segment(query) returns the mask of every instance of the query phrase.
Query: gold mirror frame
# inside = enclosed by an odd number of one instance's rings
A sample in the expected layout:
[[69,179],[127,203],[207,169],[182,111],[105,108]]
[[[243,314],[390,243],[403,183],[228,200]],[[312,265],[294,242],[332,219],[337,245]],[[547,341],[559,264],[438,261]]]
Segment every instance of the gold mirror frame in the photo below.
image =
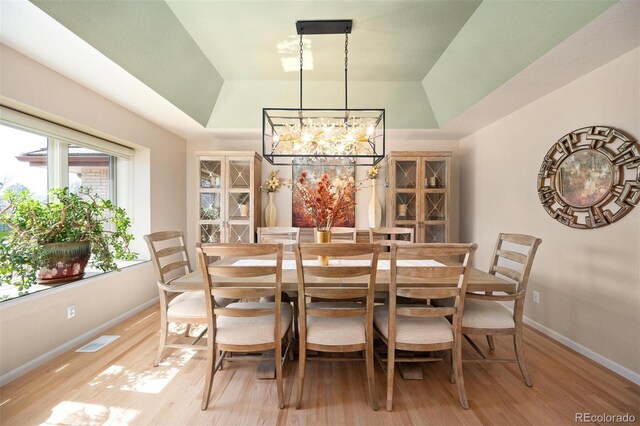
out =
[[[640,201],[640,146],[619,130],[602,126],[594,126],[578,129],[565,135],[556,142],[547,153],[542,163],[537,180],[538,195],[543,206],[549,215],[561,223],[572,228],[587,229],[602,227],[621,219]],[[561,195],[562,190],[561,165],[572,155],[585,150],[591,150],[603,155],[610,162],[611,176],[608,190],[591,202],[572,204],[569,197]]]

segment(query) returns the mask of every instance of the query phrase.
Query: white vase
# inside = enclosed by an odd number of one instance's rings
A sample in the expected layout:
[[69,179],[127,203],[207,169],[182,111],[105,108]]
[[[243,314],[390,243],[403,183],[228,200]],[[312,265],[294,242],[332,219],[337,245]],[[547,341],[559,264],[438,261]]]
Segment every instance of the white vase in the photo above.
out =
[[274,192],[268,192],[269,201],[265,208],[265,222],[267,227],[272,227],[276,226],[276,222],[277,212],[276,207],[274,201]]
[[376,180],[372,178],[371,197],[369,202],[368,211],[368,220],[370,228],[376,228],[380,227],[381,223],[382,215],[382,210],[381,205],[377,198],[376,193]]

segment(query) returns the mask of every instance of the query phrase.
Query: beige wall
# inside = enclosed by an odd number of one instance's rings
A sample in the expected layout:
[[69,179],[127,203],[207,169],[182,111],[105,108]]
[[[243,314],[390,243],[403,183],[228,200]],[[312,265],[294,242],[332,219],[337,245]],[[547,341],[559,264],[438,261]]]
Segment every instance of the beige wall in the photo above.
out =
[[[131,185],[135,190],[130,199],[137,237],[150,230],[186,229],[185,202],[185,141],[176,136],[53,71],[5,46],[0,44],[0,93],[3,102],[13,107],[17,106],[48,119],[105,137],[121,141],[127,141],[136,148]],[[25,299],[0,303],[0,380],[12,379],[20,367],[26,368],[33,365],[32,361],[80,337],[86,339],[90,331],[157,298],[157,291],[151,265],[147,263],[117,273],[113,273],[45,292]],[[66,320],[66,306],[76,304],[76,318]],[[146,249],[138,243],[140,253],[146,256]]]
[[[536,180],[541,162],[547,151],[561,136],[576,129],[592,125],[602,125],[618,128],[637,141],[640,137],[640,84],[639,50],[636,49],[462,140],[460,144],[461,174],[461,240],[478,242],[479,246],[475,264],[484,269],[488,267],[492,249],[498,232],[519,232],[541,237],[543,241],[534,265],[524,314],[542,326],[622,366],[618,371],[640,373],[640,234],[640,206],[619,222],[597,230],[578,230],[564,226],[550,217],[539,202],[536,187]],[[532,290],[540,291],[540,304],[531,303]]]
[[[199,140],[189,141],[187,149],[187,215],[189,223],[187,235],[188,241],[196,241],[198,210],[196,151],[255,151],[261,154],[262,150],[262,142],[260,138],[260,132],[238,132],[226,132],[224,138],[213,135]],[[451,229],[451,241],[457,241],[458,235],[458,186],[459,164],[457,156],[458,150],[458,140],[430,140],[426,134],[422,134],[411,131],[397,130],[386,130],[386,151],[453,151],[452,170]],[[291,215],[292,195],[291,190],[284,188],[275,195],[275,201],[277,209],[277,226],[291,226]],[[371,190],[368,186],[364,188],[356,194],[356,228],[361,229],[368,229],[367,211]],[[271,170],[275,168],[279,169],[279,176],[285,178],[291,178],[292,166],[273,166],[263,159],[262,170],[262,181],[266,180]],[[384,180],[385,170],[383,166],[377,181],[377,196],[383,207],[383,225],[385,220],[384,214],[385,196]],[[365,180],[368,167],[356,167],[356,180]],[[268,196],[263,192],[262,197],[262,226],[264,226],[264,208],[268,202]],[[191,255],[195,257],[195,249]]]

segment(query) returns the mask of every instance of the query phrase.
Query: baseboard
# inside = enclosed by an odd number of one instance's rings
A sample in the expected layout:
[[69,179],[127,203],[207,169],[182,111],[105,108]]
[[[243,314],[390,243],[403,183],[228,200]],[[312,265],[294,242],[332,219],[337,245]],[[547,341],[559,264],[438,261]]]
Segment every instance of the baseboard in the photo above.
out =
[[144,303],[143,303],[103,324],[88,331],[79,336],[24,364],[0,376],[0,387],[8,383],[38,367],[78,346],[87,340],[99,334],[113,326],[136,314],[158,302],[159,297],[156,297]]
[[640,374],[633,371],[603,356],[580,344],[531,319],[525,316],[523,318],[524,323],[573,350],[610,370],[638,385],[640,385]]

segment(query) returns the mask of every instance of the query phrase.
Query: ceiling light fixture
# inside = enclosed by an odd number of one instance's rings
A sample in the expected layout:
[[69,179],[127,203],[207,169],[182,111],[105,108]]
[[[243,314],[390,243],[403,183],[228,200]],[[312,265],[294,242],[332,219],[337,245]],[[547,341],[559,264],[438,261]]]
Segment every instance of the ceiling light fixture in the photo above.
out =
[[[314,163],[326,158],[347,158],[356,165],[371,166],[381,161],[385,154],[385,109],[348,109],[348,38],[352,28],[352,20],[325,20],[321,21],[296,21],[297,32],[300,36],[300,108],[263,108],[263,157],[273,165],[305,164]],[[345,102],[344,109],[303,109],[303,35],[316,35],[319,34],[345,34],[345,58],[344,62]]]

